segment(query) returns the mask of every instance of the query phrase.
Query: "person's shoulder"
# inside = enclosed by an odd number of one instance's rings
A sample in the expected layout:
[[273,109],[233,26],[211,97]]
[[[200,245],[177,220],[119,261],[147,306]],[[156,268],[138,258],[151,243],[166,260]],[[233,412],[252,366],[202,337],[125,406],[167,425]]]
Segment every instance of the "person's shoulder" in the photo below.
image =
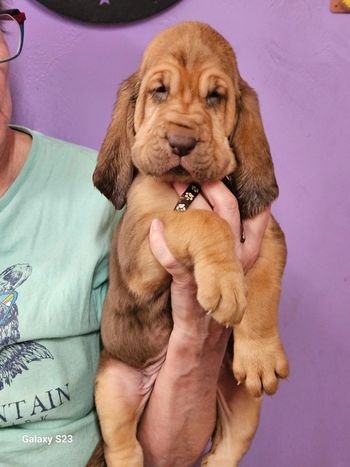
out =
[[93,189],[92,179],[92,175],[96,165],[98,154],[96,150],[80,145],[50,136],[44,134],[37,131],[26,129],[32,137],[32,149],[36,154],[36,159],[40,161],[41,173],[47,171],[53,173],[56,180],[64,182],[64,186],[73,185],[81,190],[82,188]]
[[50,173],[51,186],[61,187],[78,205],[77,199],[81,199],[86,209],[107,209],[108,212],[114,213],[115,211],[112,205],[93,185],[92,177],[96,164],[98,154],[96,150],[83,146],[39,133],[39,132],[30,130],[33,140],[33,144],[36,152],[40,153],[39,157],[41,166],[40,173]]
[[53,137],[34,131],[32,131],[32,136],[38,140],[40,144],[45,144],[46,148],[52,151],[52,155],[61,158],[66,158],[70,159],[73,158],[77,162],[82,162],[85,164],[88,162],[95,165],[97,158],[97,151],[91,148],[90,148],[60,139]]
[[44,134],[38,131],[17,125],[10,125],[14,129],[29,134],[32,138],[32,145],[31,152],[35,154],[35,158],[40,160],[40,163],[51,165],[58,168],[67,165],[72,169],[75,167],[80,165],[82,170],[90,172],[95,167],[97,160],[98,152],[94,149]]
[[114,218],[117,214],[112,204],[99,191],[94,185],[92,178],[96,165],[98,152],[96,150],[60,139],[46,135],[40,132],[17,126],[11,126],[17,129],[23,131],[32,136],[32,166],[31,175],[35,178],[37,187],[45,184],[45,192],[60,193],[59,199],[63,204],[68,199],[72,207],[85,213],[88,218],[92,213],[98,213],[101,218]]

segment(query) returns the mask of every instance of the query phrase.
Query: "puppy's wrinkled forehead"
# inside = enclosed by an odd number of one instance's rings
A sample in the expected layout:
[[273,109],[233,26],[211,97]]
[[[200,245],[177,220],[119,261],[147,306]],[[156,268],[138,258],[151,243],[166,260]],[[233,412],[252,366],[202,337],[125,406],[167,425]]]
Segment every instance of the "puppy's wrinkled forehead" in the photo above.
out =
[[[167,65],[175,65],[179,67],[185,68],[190,72],[196,72],[210,66],[215,67],[220,70],[235,81],[238,80],[238,74],[236,60],[234,53],[229,43],[216,31],[207,24],[196,22],[184,22],[176,25],[160,33],[150,42],[145,51],[140,69],[142,77],[152,69]],[[238,83],[234,81],[233,85],[236,87]]]

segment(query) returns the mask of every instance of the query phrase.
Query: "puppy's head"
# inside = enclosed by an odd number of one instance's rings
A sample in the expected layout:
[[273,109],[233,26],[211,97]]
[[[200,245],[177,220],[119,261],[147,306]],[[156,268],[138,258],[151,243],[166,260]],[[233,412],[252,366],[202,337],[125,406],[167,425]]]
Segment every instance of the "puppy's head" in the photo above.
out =
[[180,23],[160,33],[147,47],[139,70],[123,83],[120,89],[113,117],[100,151],[98,163],[94,175],[94,183],[113,203],[119,210],[125,203],[127,190],[133,178],[135,168],[141,173],[151,175],[170,182],[177,180],[185,182],[194,182],[216,181],[230,175],[234,184],[243,217],[254,216],[278,196],[278,191],[268,144],[263,128],[256,94],[242,79],[239,74],[234,53],[227,41],[208,25],[194,22]]

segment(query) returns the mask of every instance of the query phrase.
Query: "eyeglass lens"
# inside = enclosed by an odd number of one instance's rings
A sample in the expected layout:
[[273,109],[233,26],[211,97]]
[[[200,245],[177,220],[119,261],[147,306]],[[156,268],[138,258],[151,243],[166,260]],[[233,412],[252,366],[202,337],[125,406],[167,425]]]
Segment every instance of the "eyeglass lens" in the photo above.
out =
[[20,48],[21,40],[21,32],[20,27],[17,21],[11,16],[7,14],[1,14],[0,19],[0,29],[2,33],[0,36],[0,61],[9,59],[15,57],[18,53]]

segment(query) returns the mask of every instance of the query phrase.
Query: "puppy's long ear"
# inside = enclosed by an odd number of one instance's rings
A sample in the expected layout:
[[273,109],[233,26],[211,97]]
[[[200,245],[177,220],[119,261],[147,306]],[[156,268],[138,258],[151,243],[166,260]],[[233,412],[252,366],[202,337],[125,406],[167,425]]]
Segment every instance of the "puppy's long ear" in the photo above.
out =
[[134,110],[139,88],[139,78],[138,71],[123,82],[119,90],[111,122],[108,128],[107,133],[100,149],[97,164],[93,176],[94,185],[113,203],[116,209],[120,209],[124,206],[128,189],[133,179],[134,169],[131,158],[131,149],[134,139]]
[[255,92],[244,80],[240,79],[239,83],[240,95],[237,102],[238,116],[236,127],[230,137],[230,142],[236,157],[237,163],[237,167],[232,176],[232,181],[235,189],[239,204],[242,218],[253,217],[261,211],[273,201],[278,195],[278,188],[275,177],[269,146],[264,130],[260,113],[258,98]]

